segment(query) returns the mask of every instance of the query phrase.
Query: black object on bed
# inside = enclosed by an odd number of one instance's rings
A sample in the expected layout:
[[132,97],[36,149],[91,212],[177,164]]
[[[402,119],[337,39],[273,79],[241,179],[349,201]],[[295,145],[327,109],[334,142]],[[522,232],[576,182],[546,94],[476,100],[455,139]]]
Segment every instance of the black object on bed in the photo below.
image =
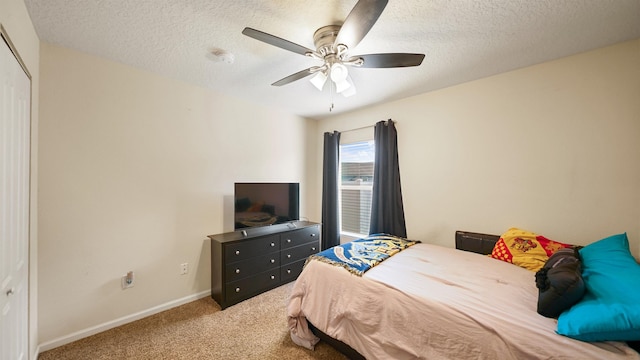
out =
[[552,254],[544,266],[535,274],[536,286],[539,291],[537,308],[537,312],[545,317],[556,318],[563,312],[567,310],[581,299],[585,292],[585,285],[582,277],[581,262],[578,250],[577,248],[566,248],[559,250]]

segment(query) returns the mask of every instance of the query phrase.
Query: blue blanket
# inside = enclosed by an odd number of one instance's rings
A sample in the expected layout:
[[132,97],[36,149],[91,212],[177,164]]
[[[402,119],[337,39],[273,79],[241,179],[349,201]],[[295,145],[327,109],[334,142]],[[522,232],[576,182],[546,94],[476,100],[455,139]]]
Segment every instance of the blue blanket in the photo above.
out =
[[419,242],[420,241],[413,241],[386,234],[374,234],[367,237],[333,247],[311,256],[307,261],[316,260],[342,267],[354,274],[360,276],[365,272],[391,256]]

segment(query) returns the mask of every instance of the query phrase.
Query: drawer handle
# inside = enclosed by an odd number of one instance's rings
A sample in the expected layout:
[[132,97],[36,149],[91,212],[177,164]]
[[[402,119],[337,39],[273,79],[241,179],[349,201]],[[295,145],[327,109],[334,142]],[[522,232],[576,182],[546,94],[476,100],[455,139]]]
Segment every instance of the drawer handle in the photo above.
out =
[[291,270],[289,269],[287,269],[287,274],[291,274]]
[[273,247],[275,246],[275,243],[273,242],[271,242],[270,246]]
[[291,258],[291,254],[287,254],[287,258]]
[[316,251],[316,247],[312,247],[311,249],[312,251]]
[[287,243],[291,243],[293,241],[291,239],[287,239],[286,241]]
[[239,249],[238,251],[237,249],[235,252],[235,255],[239,255],[240,253]]
[[275,263],[275,259],[271,259],[270,261],[272,264]]
[[276,276],[272,275],[270,276],[271,280],[274,280],[276,278],[274,277]]
[[236,274],[239,274],[240,273],[240,269],[238,267],[235,271]]
[[236,293],[239,293],[240,292],[240,288],[238,286],[235,290]]
[[310,235],[311,237],[315,237],[318,235],[314,233],[311,233]]

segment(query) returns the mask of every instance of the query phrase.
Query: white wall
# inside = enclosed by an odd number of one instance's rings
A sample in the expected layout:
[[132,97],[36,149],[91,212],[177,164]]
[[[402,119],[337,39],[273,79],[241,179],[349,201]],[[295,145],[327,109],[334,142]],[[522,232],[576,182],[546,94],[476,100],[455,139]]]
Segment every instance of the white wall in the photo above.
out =
[[[164,304],[210,290],[210,243],[206,236],[231,230],[234,222],[229,216],[234,181],[295,181],[301,183],[301,215],[317,221],[314,209],[316,178],[316,122],[258,106],[102,59],[44,43],[41,49],[42,90],[40,133],[40,292],[40,341],[49,348],[73,339],[73,334]],[[135,287],[121,290],[120,277],[130,270],[136,273]],[[179,276],[179,263],[190,264],[190,274]]]
[[40,81],[39,68],[39,41],[23,1],[19,0],[1,0],[0,5],[0,23],[4,28],[31,76],[32,99],[31,104],[31,120],[32,124],[31,135],[31,187],[30,200],[31,204],[30,223],[29,272],[29,357],[33,360],[36,356],[38,341],[38,310],[37,306],[38,270],[38,230],[37,226],[38,186],[37,180],[38,158],[38,128],[39,106],[39,85]]
[[[318,138],[325,131],[353,129],[390,118],[397,121],[402,188],[409,237],[453,247],[455,229],[499,234],[514,226],[532,230],[555,240],[584,245],[612,234],[627,232],[635,255],[640,257],[640,40],[633,41],[546,63],[330,118],[319,123]],[[318,164],[322,164],[322,142],[318,146]]]

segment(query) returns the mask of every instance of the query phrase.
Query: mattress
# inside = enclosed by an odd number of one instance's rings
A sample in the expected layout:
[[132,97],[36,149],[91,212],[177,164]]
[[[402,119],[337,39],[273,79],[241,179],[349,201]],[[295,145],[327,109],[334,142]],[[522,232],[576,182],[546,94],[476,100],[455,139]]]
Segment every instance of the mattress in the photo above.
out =
[[586,343],[556,334],[556,320],[543,317],[536,312],[537,299],[534,272],[478,254],[422,243],[402,251],[369,270],[361,277],[335,266],[313,260],[308,262],[292,289],[287,308],[288,322],[292,338],[297,344],[312,349],[318,340],[308,327],[307,320],[324,333],[350,346],[368,359],[541,359],[640,359],[640,355],[623,342],[602,342]]

